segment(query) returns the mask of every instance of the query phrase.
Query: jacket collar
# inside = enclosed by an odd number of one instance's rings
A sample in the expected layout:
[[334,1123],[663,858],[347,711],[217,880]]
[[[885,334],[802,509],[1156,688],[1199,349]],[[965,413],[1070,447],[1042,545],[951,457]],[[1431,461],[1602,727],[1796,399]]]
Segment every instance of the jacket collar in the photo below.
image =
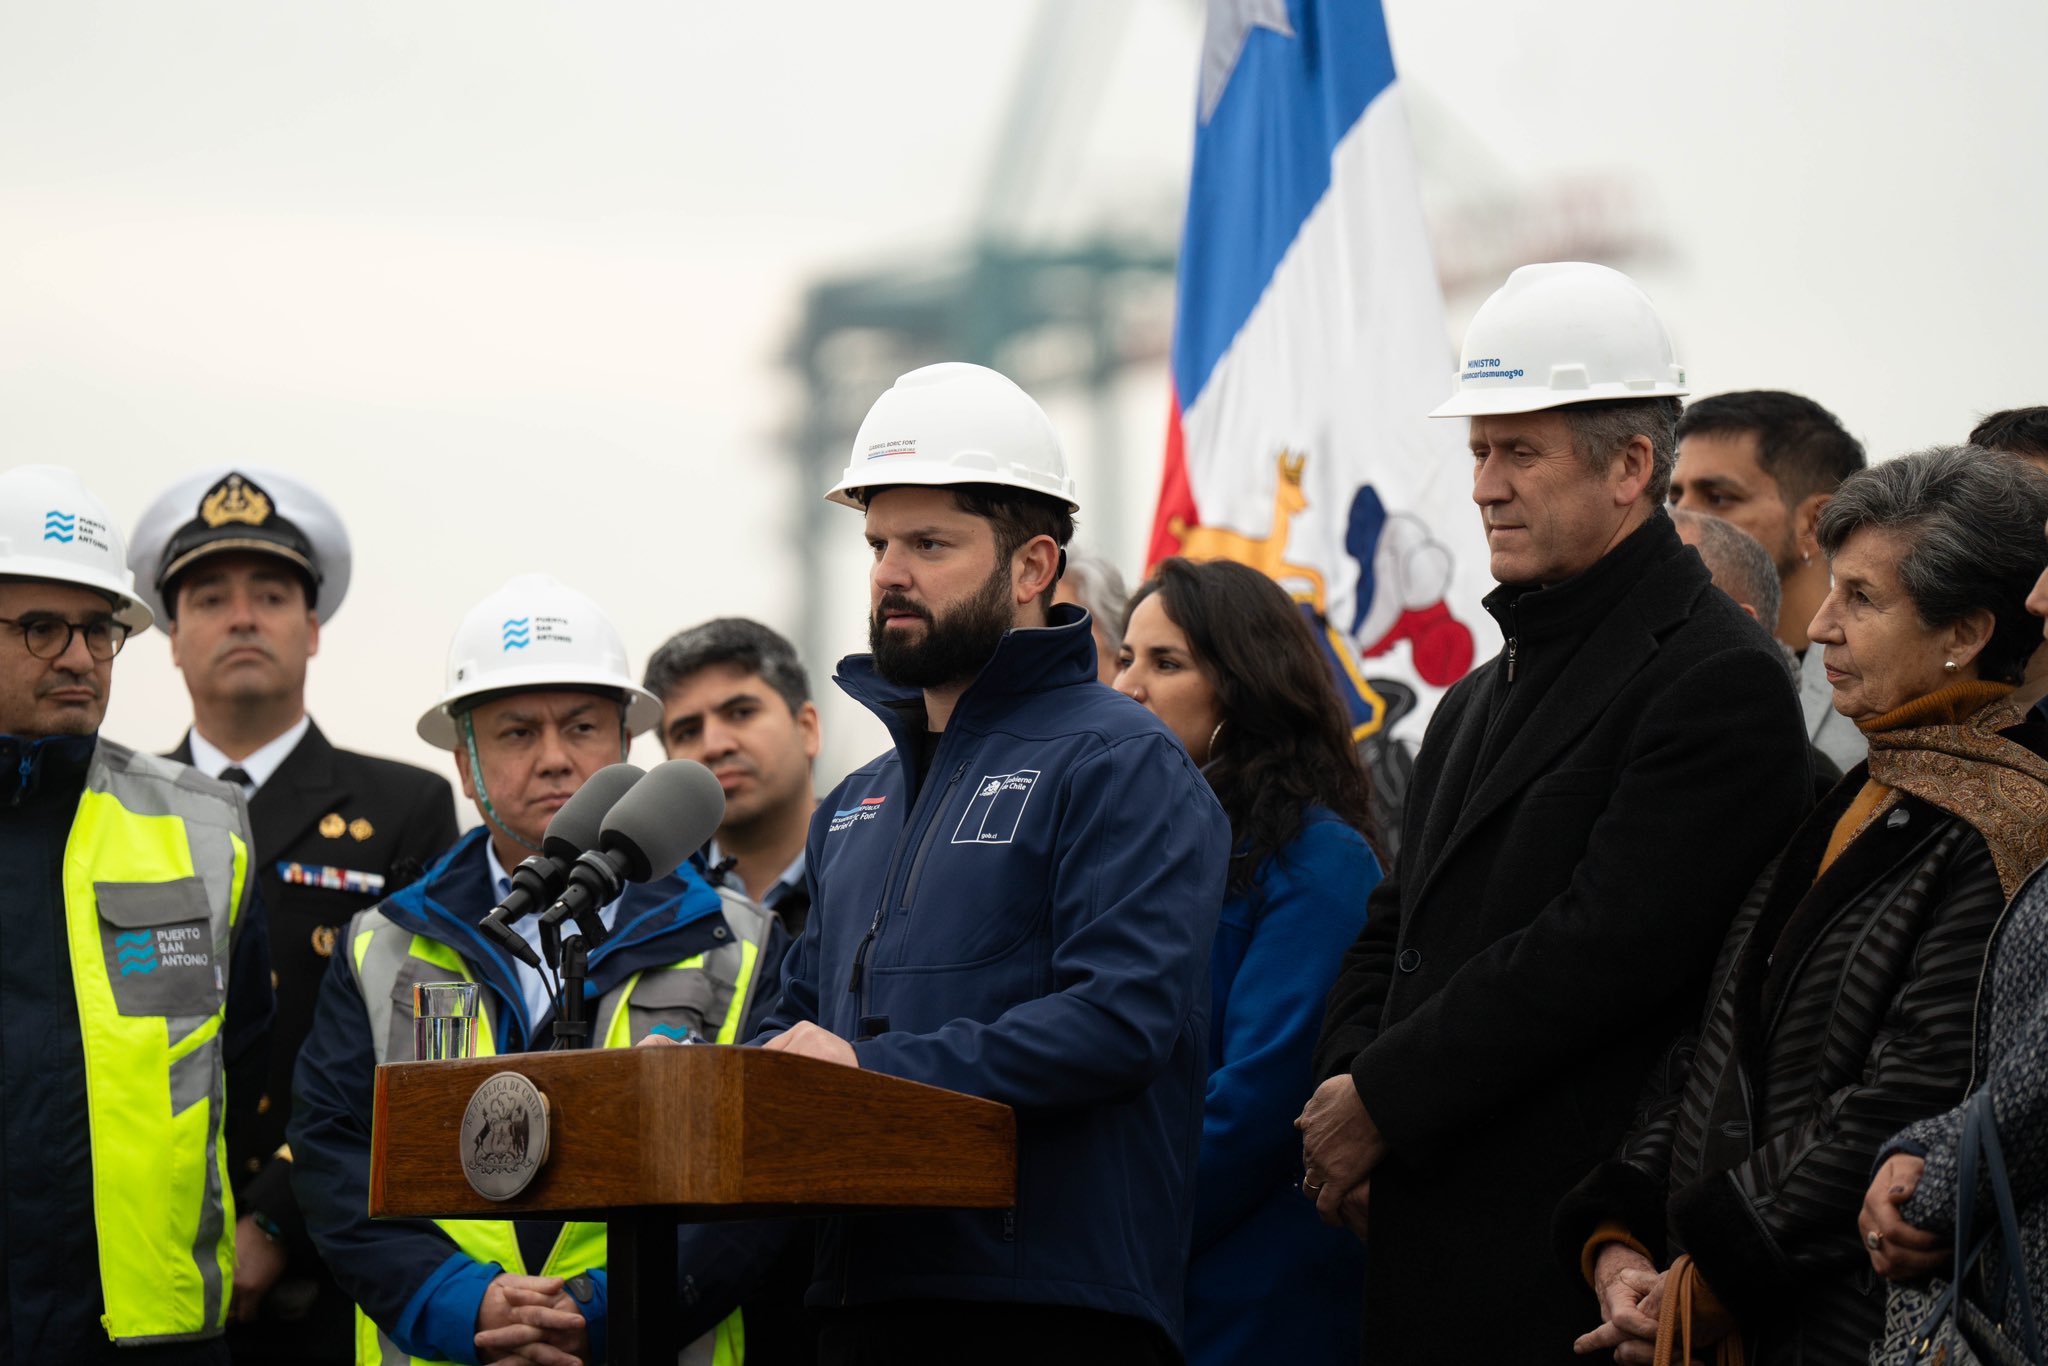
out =
[[98,742],[97,734],[82,736],[56,735],[31,739],[0,733],[0,761],[7,771],[0,773],[0,789],[7,793],[7,804],[16,806],[39,795],[48,794],[78,798]]
[[1593,629],[1618,604],[1628,597],[1639,580],[1662,561],[1680,552],[1682,544],[1667,512],[1660,507],[1640,526],[1594,564],[1573,577],[1547,587],[1527,584],[1501,584],[1484,597],[1483,604],[1507,636],[1518,636],[1524,642],[1579,636]]
[[[1050,611],[1047,628],[1012,629],[1004,634],[991,658],[960,698],[948,725],[977,730],[1007,713],[1018,700],[1050,689],[1096,681],[1091,619],[1086,611],[1070,604],[1057,604]],[[923,725],[923,692],[891,683],[879,676],[869,653],[842,658],[833,680],[843,691],[875,713],[889,729],[898,750],[909,754],[914,731]]]
[[[1593,583],[1604,610],[1561,671],[1552,676],[1488,773],[1484,774],[1441,848],[1431,851],[1419,897],[1427,894],[1429,881],[1449,864],[1448,854],[1463,840],[1548,768],[1557,755],[1573,744],[1602,717],[1612,699],[1655,657],[1663,637],[1684,621],[1710,580],[1698,557],[1685,555],[1668,516],[1661,511],[1601,562],[1623,572],[1624,578],[1603,577]],[[1488,722],[1480,713],[1467,713],[1467,741],[1474,744]],[[1599,566],[1555,589],[1529,591],[1530,598],[1586,583]],[[1502,668],[1498,656],[1487,668]]]
[[[476,927],[496,904],[486,855],[488,828],[480,825],[466,833],[418,882],[387,899],[379,908],[395,925],[453,948],[500,998],[500,1018],[520,1021],[520,1035],[531,1047],[537,1022],[529,1019],[513,959]],[[612,935],[590,955],[586,997],[599,998],[636,972],[674,962],[680,955],[672,937],[720,911],[719,897],[687,862],[674,872],[649,883],[629,885],[621,899]]]

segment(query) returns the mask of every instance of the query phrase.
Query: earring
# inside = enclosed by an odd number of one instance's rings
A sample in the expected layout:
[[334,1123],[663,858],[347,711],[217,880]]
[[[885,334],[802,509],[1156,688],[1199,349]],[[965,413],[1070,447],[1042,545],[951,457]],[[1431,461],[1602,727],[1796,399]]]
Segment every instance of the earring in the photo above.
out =
[[1959,666],[1953,659],[1945,661],[1943,666],[1945,671],[1952,674],[1958,672]]
[[1207,759],[1214,759],[1217,741],[1224,727],[1224,723],[1220,720],[1213,730],[1207,745]]

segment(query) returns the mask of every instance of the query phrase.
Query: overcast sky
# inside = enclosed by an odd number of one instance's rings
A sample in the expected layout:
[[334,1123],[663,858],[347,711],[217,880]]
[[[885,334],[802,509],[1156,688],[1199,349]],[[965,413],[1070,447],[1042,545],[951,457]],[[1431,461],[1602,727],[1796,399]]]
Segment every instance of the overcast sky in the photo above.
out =
[[[812,279],[945,251],[976,218],[1037,5],[1021,1],[721,5],[660,3],[17,3],[0,5],[0,459],[74,466],[126,524],[177,474],[206,462],[243,460],[291,469],[328,491],[356,537],[356,582],[312,669],[311,708],[337,743],[441,766],[411,724],[440,691],[447,639],[467,606],[517,571],[552,572],[608,605],[638,660],[676,626],[733,611],[792,628],[804,582],[790,548],[800,501],[818,496],[776,463],[800,400],[781,362]],[[2044,295],[2038,242],[2048,206],[2036,149],[2048,108],[2034,64],[2048,37],[2048,9],[2030,0],[1962,5],[1731,2],[1705,8],[1562,0],[1542,6],[1389,0],[1403,80],[1462,131],[1425,158],[1425,177],[1461,193],[1589,175],[1629,187],[1667,251],[1637,270],[1664,312],[1698,392],[1768,385],[1810,392],[1883,455],[1962,436],[1981,410],[2048,399],[2033,348]],[[1035,74],[1060,150],[1021,229],[1052,237],[1104,223],[1178,226],[1201,16],[1188,0],[1062,0],[1094,40]],[[143,747],[169,747],[190,712],[160,636],[121,657],[107,733]],[[1115,473],[1123,489],[1154,487],[1164,375],[1130,386],[1138,466]],[[854,762],[881,732],[833,704],[831,768]],[[1147,508],[1124,506],[1096,535],[1121,553],[1140,544]],[[859,647],[857,610],[834,648]],[[1084,466],[1088,432],[1068,431]]]

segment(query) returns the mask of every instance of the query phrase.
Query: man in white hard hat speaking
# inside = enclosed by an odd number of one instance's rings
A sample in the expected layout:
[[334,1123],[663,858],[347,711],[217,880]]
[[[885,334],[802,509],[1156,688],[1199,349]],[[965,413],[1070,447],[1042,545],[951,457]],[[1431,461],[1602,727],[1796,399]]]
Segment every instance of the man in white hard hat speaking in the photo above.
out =
[[222,1184],[227,1105],[253,1105],[273,1001],[248,820],[239,791],[180,764],[132,751],[100,736],[118,651],[152,619],[125,562],[122,537],[103,506],[69,470],[34,465],[0,473],[0,871],[0,1074],[6,1081],[0,1176],[1,1358],[12,1361],[226,1366],[225,1329],[235,1271],[234,1200]]
[[1498,588],[1484,602],[1504,633],[1503,652],[1456,684],[1440,703],[1418,757],[1397,866],[1372,894],[1367,922],[1330,997],[1314,1092],[1301,1118],[1306,1198],[1371,1242],[1364,1338],[1367,1360],[1575,1361],[1574,1339],[1602,1322],[1594,1294],[1553,1255],[1550,1221],[1563,1195],[1619,1142],[1645,1076],[1699,1010],[1712,961],[1743,892],[1792,832],[1811,799],[1805,736],[1791,681],[1768,633],[1717,589],[1663,512],[1685,377],[1651,302],[1625,275],[1595,264],[1559,263],[1522,267],[1477,312],[1467,332],[1452,396],[1431,415],[1468,422],[1474,491]]
[[194,723],[171,757],[240,787],[249,803],[278,999],[269,1077],[256,1107],[228,1133],[230,1169],[239,1208],[237,1269],[230,1340],[238,1366],[272,1363],[347,1363],[353,1360],[352,1306],[333,1283],[308,1239],[291,1193],[286,1135],[293,1067],[337,938],[351,916],[414,879],[459,833],[447,779],[413,766],[332,746],[305,709],[306,674],[322,630],[345,599],[353,567],[349,539],[338,514],[318,492],[284,473],[251,467],[215,467],[185,477],[158,496],[139,521],[128,559],[193,700]]
[[808,926],[790,954],[767,1045],[994,1099],[1017,1110],[1017,1203],[1014,1210],[880,1215],[821,1221],[811,1304],[820,1307],[821,1362],[1177,1361],[1194,1155],[1205,1080],[1206,962],[1222,898],[1229,847],[1228,823],[1185,749],[1150,713],[1098,684],[1086,612],[1050,604],[1077,503],[1058,438],[1036,402],[996,371],[956,362],[906,373],[871,408],[831,500],[862,511],[870,552],[870,654],[843,659],[835,681],[883,719],[894,746],[836,787],[813,816],[804,863],[813,899]]
[[[414,1058],[411,1018],[397,1013],[412,984],[461,980],[479,984],[479,1054],[549,1049],[560,1006],[542,973],[477,927],[510,890],[509,870],[540,847],[552,816],[597,772],[623,761],[632,737],[656,724],[661,707],[628,676],[626,647],[614,626],[590,599],[544,575],[523,575],[475,605],[455,633],[442,697],[418,720],[420,738],[452,753],[462,788],[483,819],[415,883],[350,920],[336,949],[298,1065],[291,1127],[294,1186],[313,1241],[358,1309],[359,1359],[377,1362],[606,1359],[607,1254],[604,1225],[572,1222],[371,1220],[367,1212],[375,1067]],[[589,953],[586,996],[592,1046],[623,1047],[655,1035],[736,1042],[753,992],[755,954],[728,929],[717,895],[688,864],[628,889],[599,913],[611,935]],[[540,946],[539,917],[515,924],[530,951]],[[709,1362],[736,1324],[701,1349]]]

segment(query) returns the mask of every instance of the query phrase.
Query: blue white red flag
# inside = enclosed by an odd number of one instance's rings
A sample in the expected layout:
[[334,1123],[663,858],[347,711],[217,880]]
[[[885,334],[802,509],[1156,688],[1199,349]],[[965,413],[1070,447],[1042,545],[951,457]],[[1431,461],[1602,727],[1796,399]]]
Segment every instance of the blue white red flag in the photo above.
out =
[[1500,639],[1478,601],[1493,586],[1471,488],[1464,424],[1424,416],[1446,395],[1455,366],[1418,195],[1416,169],[1382,12],[1375,0],[1210,0],[1172,359],[1175,398],[1149,560],[1178,553],[1248,562],[1276,579],[1312,612],[1352,708],[1357,737],[1416,738],[1438,696]]

